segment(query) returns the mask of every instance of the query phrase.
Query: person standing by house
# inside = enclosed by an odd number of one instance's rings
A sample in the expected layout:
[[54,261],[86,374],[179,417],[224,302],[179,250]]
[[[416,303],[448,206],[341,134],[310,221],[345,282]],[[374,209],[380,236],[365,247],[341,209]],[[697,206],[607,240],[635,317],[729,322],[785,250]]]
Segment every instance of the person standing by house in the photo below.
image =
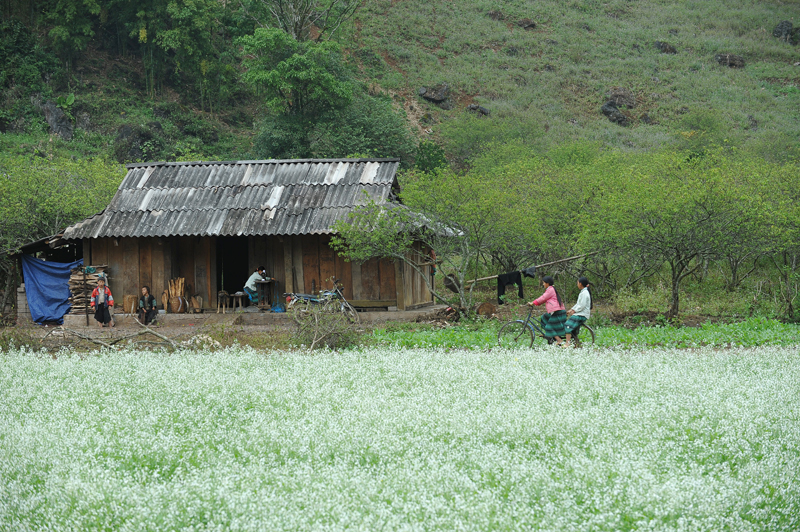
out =
[[554,279],[550,276],[546,276],[542,278],[542,284],[545,288],[545,292],[538,298],[528,303],[531,306],[545,304],[546,313],[541,316],[540,320],[545,332],[545,337],[549,340],[554,340],[557,345],[562,344],[562,338],[566,335],[564,327],[566,319],[566,311],[559,294],[554,286]]
[[578,296],[576,304],[567,312],[568,319],[564,326],[566,334],[566,346],[569,346],[572,337],[572,333],[590,318],[593,302],[591,293],[589,289],[589,280],[585,277],[580,277],[577,281],[577,287],[581,290]]
[[91,295],[90,306],[95,308],[95,312],[94,316],[98,324],[101,328],[107,325],[114,327],[115,323],[111,315],[111,308],[115,304],[110,290],[105,284],[105,276],[100,276],[97,282],[97,286],[93,291]]
[[256,280],[257,281],[266,279],[266,271],[263,266],[259,266],[255,271],[248,279],[244,286],[244,290],[247,294],[251,302],[256,302],[258,301]]
[[142,295],[139,299],[139,321],[146,325],[156,321],[158,311],[155,297],[151,295],[149,286],[144,285],[141,290]]

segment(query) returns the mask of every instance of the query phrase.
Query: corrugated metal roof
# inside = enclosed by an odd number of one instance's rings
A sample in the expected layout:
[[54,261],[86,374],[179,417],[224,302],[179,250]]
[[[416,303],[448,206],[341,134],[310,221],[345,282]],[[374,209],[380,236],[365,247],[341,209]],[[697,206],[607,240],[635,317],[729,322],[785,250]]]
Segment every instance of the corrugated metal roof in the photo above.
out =
[[128,165],[128,172],[108,207],[102,212],[73,225],[64,232],[64,239],[96,238],[100,237],[278,235],[322,234],[331,232],[331,226],[338,220],[344,220],[353,207],[364,204],[371,199],[380,203],[388,201],[399,165],[398,159],[332,159],[328,160],[280,160],[168,163],[163,162]]

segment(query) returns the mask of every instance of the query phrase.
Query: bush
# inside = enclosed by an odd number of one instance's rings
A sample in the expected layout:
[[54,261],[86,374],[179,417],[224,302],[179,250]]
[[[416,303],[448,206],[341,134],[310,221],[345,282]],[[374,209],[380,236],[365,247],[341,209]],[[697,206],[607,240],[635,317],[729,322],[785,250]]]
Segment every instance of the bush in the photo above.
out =
[[294,320],[297,325],[296,340],[298,344],[305,346],[312,350],[324,347],[331,349],[342,349],[358,345],[361,336],[356,323],[349,321],[347,315],[339,311],[337,301],[330,305],[297,303],[290,311]]

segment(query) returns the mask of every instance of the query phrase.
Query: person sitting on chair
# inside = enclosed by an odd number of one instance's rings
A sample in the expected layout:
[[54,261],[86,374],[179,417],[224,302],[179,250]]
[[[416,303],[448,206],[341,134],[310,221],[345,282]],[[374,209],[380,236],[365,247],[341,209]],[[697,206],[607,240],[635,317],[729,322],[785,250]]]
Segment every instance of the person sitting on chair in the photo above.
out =
[[266,275],[266,271],[263,266],[259,266],[254,273],[250,276],[245,284],[244,288],[244,292],[248,295],[250,301],[257,303],[258,301],[256,280],[257,281],[265,279]]
[[143,286],[141,290],[142,295],[139,299],[139,321],[145,325],[147,325],[156,321],[158,311],[155,297],[150,294],[150,288],[147,286]]

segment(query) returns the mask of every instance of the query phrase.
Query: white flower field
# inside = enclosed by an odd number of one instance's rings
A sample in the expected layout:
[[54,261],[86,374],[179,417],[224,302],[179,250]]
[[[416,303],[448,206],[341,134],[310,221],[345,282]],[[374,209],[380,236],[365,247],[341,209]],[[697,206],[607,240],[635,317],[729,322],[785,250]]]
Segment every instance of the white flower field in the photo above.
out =
[[573,530],[792,531],[800,529],[800,348],[770,348],[624,351],[600,349],[565,352],[555,348],[514,351],[420,350],[380,349],[321,354],[265,352],[242,348],[202,353],[103,352],[87,356],[62,352],[57,356],[23,350],[0,353],[0,531],[121,530]]

